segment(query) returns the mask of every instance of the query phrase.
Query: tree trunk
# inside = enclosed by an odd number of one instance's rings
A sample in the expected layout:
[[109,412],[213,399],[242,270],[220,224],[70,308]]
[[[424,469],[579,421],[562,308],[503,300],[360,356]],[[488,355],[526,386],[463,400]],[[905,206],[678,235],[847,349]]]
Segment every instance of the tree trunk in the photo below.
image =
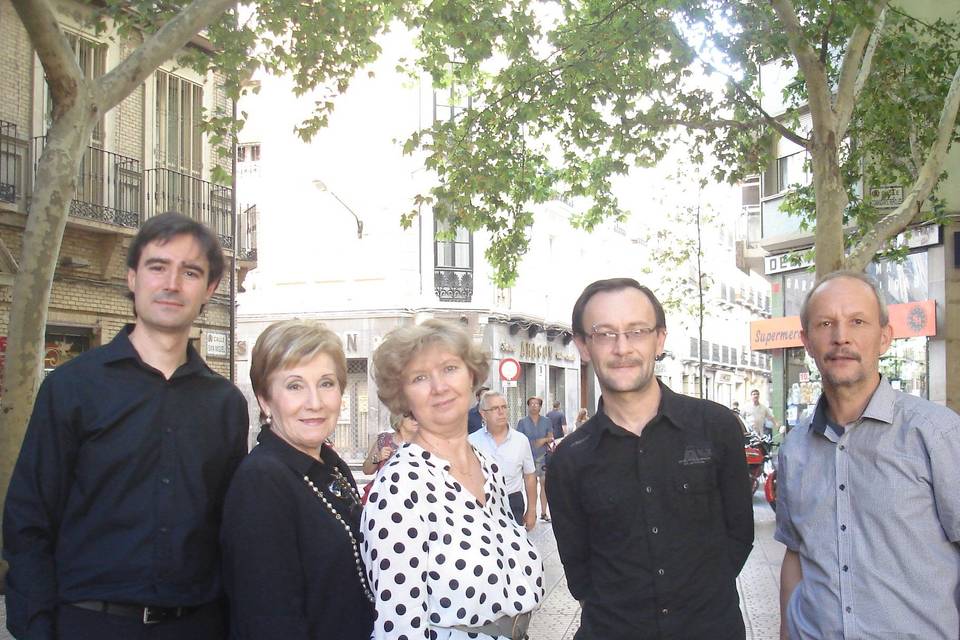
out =
[[70,204],[75,192],[80,165],[96,120],[90,117],[89,89],[84,83],[72,108],[61,116],[48,133],[46,145],[39,160],[20,253],[20,270],[14,277],[13,296],[9,317],[8,340],[4,374],[4,390],[0,400],[0,497],[5,497],[11,475],[18,456],[40,378],[40,359],[36,356],[42,352],[50,294]]
[[843,214],[848,202],[839,164],[839,150],[835,131],[826,127],[819,136],[815,127],[810,151],[811,155],[816,208],[816,224],[814,242],[816,277],[818,279],[833,271],[844,268],[845,263],[844,244]]

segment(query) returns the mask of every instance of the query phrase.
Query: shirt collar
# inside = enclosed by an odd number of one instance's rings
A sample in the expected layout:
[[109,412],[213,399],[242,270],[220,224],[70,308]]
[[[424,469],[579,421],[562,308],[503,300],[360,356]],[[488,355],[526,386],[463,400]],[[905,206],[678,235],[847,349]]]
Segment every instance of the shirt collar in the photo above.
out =
[[[896,394],[885,377],[881,376],[879,383],[859,418],[867,418],[881,422],[892,424],[894,420]],[[809,428],[820,435],[826,435],[826,431],[830,422],[826,412],[827,402],[826,395],[821,393]]]
[[[682,428],[685,416],[682,396],[674,392],[661,381],[657,379],[661,394],[657,414],[650,420],[649,425],[662,422],[675,428]],[[621,436],[636,435],[612,421],[605,411],[604,403],[602,396],[598,403],[596,425],[596,437],[592,444],[593,449],[597,446],[600,436],[605,432],[612,435]]]
[[[290,445],[276,434],[268,425],[263,425],[257,439],[258,445],[274,453],[281,461],[292,469],[300,476],[308,475],[313,466],[319,464],[315,459]],[[323,448],[323,456],[333,452],[328,448]]]
[[[154,371],[155,369],[144,362],[130,340],[130,334],[135,328],[136,324],[126,324],[108,344],[104,346],[104,362],[109,363],[127,360],[133,360],[142,367]],[[200,373],[208,370],[207,366],[189,341],[187,347],[187,361],[175,371],[171,379],[196,373]]]

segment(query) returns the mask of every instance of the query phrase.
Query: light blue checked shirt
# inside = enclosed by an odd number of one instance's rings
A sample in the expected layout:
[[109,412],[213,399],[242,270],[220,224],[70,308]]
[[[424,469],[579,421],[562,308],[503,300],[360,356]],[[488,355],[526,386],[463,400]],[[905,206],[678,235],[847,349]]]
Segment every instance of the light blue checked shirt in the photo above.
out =
[[781,450],[778,470],[777,525],[776,538],[800,556],[803,578],[789,600],[786,615],[791,640],[836,639],[943,639],[960,637],[960,547],[960,418],[954,411],[893,389],[883,377],[861,417],[838,432],[828,428],[823,395],[812,418],[792,430]]

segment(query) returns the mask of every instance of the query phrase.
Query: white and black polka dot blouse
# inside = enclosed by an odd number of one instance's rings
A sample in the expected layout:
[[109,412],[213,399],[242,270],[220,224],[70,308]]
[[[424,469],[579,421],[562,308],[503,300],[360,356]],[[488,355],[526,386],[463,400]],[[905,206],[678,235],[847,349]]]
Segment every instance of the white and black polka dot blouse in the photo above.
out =
[[404,444],[378,474],[363,513],[361,551],[376,600],[376,619],[372,638],[379,640],[463,640],[471,637],[487,640],[493,636],[466,632],[455,627],[478,627],[506,615],[532,611],[543,598],[543,564],[536,549],[510,514],[504,481],[496,465],[477,450],[485,478],[485,505],[481,506],[474,496],[451,475],[449,463],[414,444]]

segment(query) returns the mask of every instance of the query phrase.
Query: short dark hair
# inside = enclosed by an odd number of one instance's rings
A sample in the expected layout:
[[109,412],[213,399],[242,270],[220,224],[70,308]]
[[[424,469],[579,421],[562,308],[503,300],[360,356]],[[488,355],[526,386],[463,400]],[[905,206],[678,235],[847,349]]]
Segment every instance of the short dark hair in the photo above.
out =
[[[206,256],[209,268],[207,276],[207,283],[219,282],[223,275],[225,262],[222,248],[218,238],[209,228],[199,222],[179,213],[171,211],[149,218],[140,228],[130,245],[127,257],[127,265],[129,269],[136,270],[145,246],[152,242],[158,242],[162,244],[179,235],[190,235],[197,241]],[[132,298],[132,293],[128,295]]]
[[601,292],[616,291],[631,288],[641,291],[651,303],[654,310],[657,329],[666,329],[665,313],[662,305],[653,292],[649,288],[638,283],[634,278],[612,278],[593,282],[584,289],[574,305],[572,315],[572,329],[574,334],[583,337],[587,335],[586,329],[583,325],[583,317],[586,305],[594,295]]
[[531,402],[536,401],[540,404],[541,408],[543,403],[543,399],[536,396],[532,396],[526,399],[526,406],[530,406]]

